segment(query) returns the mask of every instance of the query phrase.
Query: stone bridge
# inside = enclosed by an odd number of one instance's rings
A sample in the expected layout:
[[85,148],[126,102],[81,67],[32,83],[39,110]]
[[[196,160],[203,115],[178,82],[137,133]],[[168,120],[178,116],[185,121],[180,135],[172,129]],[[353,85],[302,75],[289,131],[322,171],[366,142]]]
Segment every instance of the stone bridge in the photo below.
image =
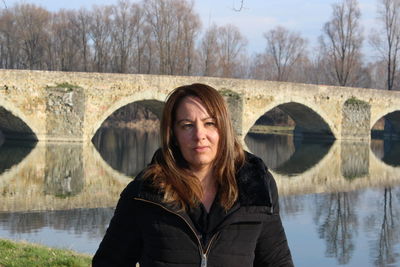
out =
[[391,92],[380,90],[280,82],[202,77],[85,73],[8,70],[0,70],[0,129],[7,138],[16,139],[35,139],[41,141],[72,141],[85,142],[90,141],[104,120],[121,107],[134,102],[139,103],[152,110],[155,114],[160,115],[166,97],[171,90],[182,85],[200,82],[208,84],[221,91],[229,105],[236,131],[243,138],[256,121],[269,110],[278,107],[290,115],[296,123],[295,134],[327,135],[339,139],[352,139],[369,140],[372,126],[383,116],[391,122],[391,132],[400,133],[400,92]]

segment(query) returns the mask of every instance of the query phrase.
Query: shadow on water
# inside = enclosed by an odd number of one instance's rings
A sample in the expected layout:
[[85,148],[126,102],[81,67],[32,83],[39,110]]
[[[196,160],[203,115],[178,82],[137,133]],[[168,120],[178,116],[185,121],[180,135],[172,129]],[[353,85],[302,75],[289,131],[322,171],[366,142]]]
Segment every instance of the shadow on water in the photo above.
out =
[[143,131],[135,129],[123,128],[100,128],[97,132],[92,141],[94,145],[102,157],[112,168],[129,176],[135,176],[150,162],[153,155],[159,146],[159,133],[155,131],[151,132]]
[[400,166],[400,140],[384,139],[374,139],[372,140],[371,141],[371,149],[377,158],[381,159],[383,162],[391,166],[395,167]]
[[250,133],[245,138],[246,144],[253,153],[261,157],[267,165],[271,169],[278,173],[290,176],[298,175],[308,170],[317,164],[329,151],[334,141],[332,140],[317,140],[319,141],[304,139],[293,139],[293,136],[289,135],[257,134]]
[[1,174],[8,170],[22,161],[32,150],[36,146],[36,142],[24,141],[11,141],[7,140],[3,142],[5,143],[0,144],[0,174]]

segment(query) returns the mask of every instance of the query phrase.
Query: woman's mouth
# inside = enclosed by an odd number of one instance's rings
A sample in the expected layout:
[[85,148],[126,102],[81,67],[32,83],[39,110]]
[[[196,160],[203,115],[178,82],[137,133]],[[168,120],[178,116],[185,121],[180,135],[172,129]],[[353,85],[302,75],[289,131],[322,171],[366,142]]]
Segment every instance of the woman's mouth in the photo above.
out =
[[207,146],[196,146],[194,149],[195,151],[200,153],[203,152],[207,151],[209,147]]

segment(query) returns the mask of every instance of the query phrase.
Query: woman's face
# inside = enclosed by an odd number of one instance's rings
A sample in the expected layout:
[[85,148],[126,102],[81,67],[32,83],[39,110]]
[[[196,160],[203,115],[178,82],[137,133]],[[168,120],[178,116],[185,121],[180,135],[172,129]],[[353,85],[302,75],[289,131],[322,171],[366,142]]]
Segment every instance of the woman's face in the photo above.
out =
[[188,96],[182,99],[176,110],[176,119],[174,127],[174,133],[180,150],[184,158],[188,163],[191,170],[195,171],[204,170],[204,168],[211,168],[218,151],[219,133],[216,124],[215,119],[209,115],[201,100],[196,97]]

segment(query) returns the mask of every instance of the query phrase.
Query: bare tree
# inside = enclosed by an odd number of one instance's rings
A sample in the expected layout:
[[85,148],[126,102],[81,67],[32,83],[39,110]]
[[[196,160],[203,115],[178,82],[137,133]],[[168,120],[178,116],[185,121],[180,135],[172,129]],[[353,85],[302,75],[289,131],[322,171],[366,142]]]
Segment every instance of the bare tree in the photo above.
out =
[[386,88],[389,90],[395,89],[394,88],[396,77],[397,68],[398,54],[400,47],[400,1],[398,0],[379,0],[379,8],[378,12],[379,16],[378,19],[383,25],[383,33],[375,33],[370,36],[370,42],[379,52],[383,59],[386,63]]
[[243,9],[244,5],[244,0],[240,0],[239,3],[240,1],[239,7],[235,7],[234,5],[233,9],[234,11],[239,12]]
[[200,51],[201,63],[202,67],[201,74],[205,76],[212,76],[216,75],[217,71],[218,57],[218,28],[215,24],[207,29],[201,41],[200,47]]
[[16,28],[16,33],[21,43],[22,53],[24,65],[29,69],[41,69],[42,67],[43,59],[45,48],[44,49],[46,41],[47,43],[49,22],[51,14],[47,10],[32,4],[17,4],[14,8],[15,12]]
[[137,73],[145,73],[147,74],[156,73],[156,63],[154,59],[155,55],[156,45],[154,41],[151,37],[152,33],[151,29],[149,25],[144,24],[141,31],[138,34],[135,39],[136,45],[136,51],[134,59],[137,63]]
[[306,40],[302,38],[299,34],[289,31],[283,27],[279,26],[263,34],[267,41],[266,54],[273,60],[275,72],[273,79],[280,81],[287,81],[289,78],[290,71],[292,67],[305,52]]
[[90,15],[90,27],[89,34],[93,43],[94,56],[93,63],[93,70],[99,72],[106,72],[109,68],[109,64],[111,41],[111,13],[112,11],[110,6],[94,6],[92,11]]
[[75,11],[61,10],[53,15],[52,22],[51,35],[52,41],[50,45],[52,46],[52,50],[55,54],[56,64],[55,69],[63,71],[70,71],[75,70],[79,67],[80,63],[79,51],[80,49],[80,44],[77,33],[72,25],[72,21],[75,15]]
[[200,20],[197,14],[193,11],[194,1],[189,2],[184,0],[145,0],[144,5],[147,21],[150,26],[156,44],[159,61],[159,74],[186,74],[188,69],[191,70],[191,59],[185,62],[184,56],[189,57],[193,54],[194,48],[194,40],[200,28]]
[[80,66],[79,70],[85,72],[89,71],[90,50],[89,43],[89,37],[90,17],[88,11],[85,9],[80,9],[71,20],[71,24],[74,29],[76,36],[79,48],[80,48],[79,53],[79,57],[81,58],[82,62],[81,66]]
[[247,41],[240,32],[238,28],[233,25],[229,24],[225,26],[219,27],[218,31],[219,61],[218,65],[221,71],[220,74],[223,77],[237,77],[237,70],[241,63],[240,58],[241,54],[246,52]]
[[16,36],[16,31],[17,27],[15,17],[13,10],[7,9],[2,9],[0,15],[0,65],[2,68],[6,68],[11,69],[20,67],[18,58],[20,58],[19,54],[20,48],[17,35]]
[[193,1],[189,6],[184,2],[180,2],[180,8],[178,14],[180,20],[182,24],[182,39],[184,55],[182,65],[182,66],[186,67],[181,70],[181,74],[188,75],[192,74],[193,69],[193,65],[195,54],[195,45],[197,37],[201,27],[201,23],[200,18],[198,14],[194,13],[193,6]]
[[332,4],[332,18],[324,25],[323,32],[324,35],[320,38],[324,54],[326,54],[329,61],[329,65],[333,66],[333,73],[338,85],[344,86],[349,85],[349,83],[355,74],[356,70],[360,68],[361,60],[361,48],[363,39],[361,26],[359,24],[359,20],[361,16],[357,0],[344,0],[339,4]]
[[250,74],[250,78],[254,79],[265,80],[271,80],[273,79],[272,70],[274,63],[273,65],[273,60],[270,56],[265,53],[257,53],[252,56],[251,63],[252,61],[252,63],[249,70]]
[[130,72],[130,62],[132,58],[132,54],[135,49],[135,37],[141,29],[143,18],[143,14],[138,4],[132,4],[127,0],[121,0],[116,5],[112,7],[113,13],[113,28],[111,32],[113,49],[113,60],[115,67],[115,72],[125,73]]

